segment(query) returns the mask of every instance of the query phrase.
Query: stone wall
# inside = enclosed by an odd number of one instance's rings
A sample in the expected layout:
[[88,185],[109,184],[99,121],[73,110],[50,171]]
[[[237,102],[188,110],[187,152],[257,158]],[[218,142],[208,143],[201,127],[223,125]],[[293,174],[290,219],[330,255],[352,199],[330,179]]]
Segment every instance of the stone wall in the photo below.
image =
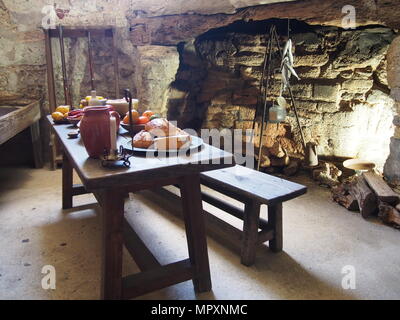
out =
[[388,181],[394,185],[400,185],[400,37],[397,37],[392,43],[389,49],[387,57],[388,64],[387,68],[388,78],[388,83],[391,89],[391,95],[395,101],[395,109],[394,107],[395,115],[393,122],[395,128],[393,137],[391,138],[390,147],[390,154],[385,164],[384,171],[385,176],[388,180]]
[[[386,62],[385,55],[395,34],[388,28],[366,28],[354,31],[345,31],[331,27],[308,27],[298,23],[300,32],[296,31],[296,24],[292,26],[292,38],[295,44],[295,66],[301,80],[292,79],[292,87],[306,140],[318,142],[320,155],[338,157],[357,157],[374,161],[381,170],[389,152],[389,143],[393,130],[393,102],[389,95],[386,73]],[[178,119],[182,126],[214,128],[250,128],[256,107],[261,67],[266,45],[266,36],[254,32],[248,33],[232,32],[230,28],[200,36],[193,44],[188,44],[181,48],[182,62],[172,90],[175,95],[170,102],[170,117]],[[296,156],[302,153],[300,137],[292,109],[288,111],[287,122],[277,125],[269,125],[268,136],[265,141],[267,148],[272,148],[275,141],[279,141],[289,154]],[[280,82],[278,73],[271,94],[276,98],[279,94]]]
[[[69,0],[52,1],[46,0],[29,1],[21,0],[0,0],[0,103],[18,102],[23,103],[31,99],[47,97],[43,33],[41,29],[43,16],[42,7],[51,3],[57,9],[56,24],[60,23],[67,27],[115,27],[120,65],[119,71],[121,83],[120,88],[130,87],[135,95],[141,97],[145,108],[150,107],[161,113],[165,113],[167,96],[171,114],[187,120],[195,126],[200,126],[209,102],[196,102],[198,108],[192,111],[188,107],[196,98],[196,81],[204,77],[211,76],[203,66],[204,60],[196,61],[196,49],[193,43],[194,38],[211,29],[228,25],[236,21],[258,21],[274,17],[298,19],[317,25],[329,25],[340,26],[343,15],[341,10],[344,5],[354,5],[357,13],[357,25],[381,24],[393,28],[399,28],[398,0],[337,0],[279,1],[237,0],[211,1],[177,0],[159,1],[123,0],[117,1],[103,0],[91,1]],[[66,40],[68,48],[66,53],[69,58],[69,71],[72,76],[75,100],[85,95],[89,90],[87,59],[85,57],[86,45],[84,39],[70,42]],[[113,93],[113,72],[105,39],[101,39],[94,46],[99,55],[95,57],[97,85],[100,94],[109,95]],[[195,72],[188,70],[194,81],[184,81],[185,75],[180,72],[176,82],[181,81],[179,85],[169,87],[177,62],[176,46],[180,49],[185,46],[185,54],[195,66]],[[62,102],[62,89],[59,72],[57,72],[57,98]],[[162,77],[145,79],[140,75],[161,73]],[[241,117],[247,117],[252,108],[240,108]],[[48,112],[47,99],[43,106],[44,114]],[[285,130],[289,136],[298,137],[295,133]],[[312,66],[308,71],[311,75],[315,70]],[[47,145],[47,134],[42,138]],[[169,46],[165,51],[161,46]],[[59,71],[59,59],[56,64]],[[145,49],[154,48],[149,52]]]

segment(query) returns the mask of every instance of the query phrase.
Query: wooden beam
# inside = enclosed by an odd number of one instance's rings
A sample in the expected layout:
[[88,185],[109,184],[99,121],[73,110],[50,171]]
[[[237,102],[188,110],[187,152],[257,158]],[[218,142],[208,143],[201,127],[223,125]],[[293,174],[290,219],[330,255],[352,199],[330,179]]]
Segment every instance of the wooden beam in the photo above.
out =
[[[66,37],[76,38],[81,37],[87,37],[87,32],[90,32],[92,36],[109,37],[113,37],[113,32],[112,28],[108,29],[95,29],[91,28],[87,29],[84,28],[76,29],[63,28],[63,36]],[[49,29],[49,37],[54,38],[58,38],[59,36],[59,30],[57,29]]]
[[[244,218],[244,210],[233,205],[223,200],[217,198],[211,195],[204,192],[202,192],[202,200],[228,213],[234,216],[239,219],[243,220]],[[264,219],[260,218],[259,221],[259,227],[260,229],[264,229],[269,227],[268,222]]]
[[194,271],[189,259],[187,259],[164,266],[160,266],[154,269],[136,274],[127,276],[122,279],[122,299],[130,299],[157,290],[185,281],[192,279]]
[[89,193],[91,193],[87,191],[85,187],[81,184],[74,184],[72,188],[72,196],[75,196]]
[[400,199],[399,195],[392,190],[389,186],[383,179],[382,177],[372,172],[364,172],[363,175],[366,181],[370,188],[374,191],[378,198],[382,201],[390,204],[395,205],[399,203]]
[[142,271],[145,271],[156,268],[161,266],[159,262],[136,233],[131,226],[128,221],[124,218],[123,232],[124,236],[124,244],[130,254],[135,262]]

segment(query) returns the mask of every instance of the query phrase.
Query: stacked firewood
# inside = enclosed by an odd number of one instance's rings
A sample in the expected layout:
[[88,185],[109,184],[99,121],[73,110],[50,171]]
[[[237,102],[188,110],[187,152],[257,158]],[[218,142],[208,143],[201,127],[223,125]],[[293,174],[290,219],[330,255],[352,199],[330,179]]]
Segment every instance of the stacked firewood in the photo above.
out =
[[340,185],[331,189],[333,200],[351,211],[359,211],[364,219],[375,215],[378,215],[384,223],[400,225],[400,196],[391,189],[381,176],[373,172],[364,172],[362,175],[353,177],[347,180]]

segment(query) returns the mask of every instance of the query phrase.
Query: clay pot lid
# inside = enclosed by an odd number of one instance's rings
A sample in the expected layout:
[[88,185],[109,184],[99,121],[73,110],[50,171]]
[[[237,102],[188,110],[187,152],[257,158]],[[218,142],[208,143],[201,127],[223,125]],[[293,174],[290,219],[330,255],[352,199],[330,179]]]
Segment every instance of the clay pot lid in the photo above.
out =
[[360,159],[348,159],[343,162],[343,166],[346,168],[358,171],[369,171],[375,168],[375,163],[368,161]]

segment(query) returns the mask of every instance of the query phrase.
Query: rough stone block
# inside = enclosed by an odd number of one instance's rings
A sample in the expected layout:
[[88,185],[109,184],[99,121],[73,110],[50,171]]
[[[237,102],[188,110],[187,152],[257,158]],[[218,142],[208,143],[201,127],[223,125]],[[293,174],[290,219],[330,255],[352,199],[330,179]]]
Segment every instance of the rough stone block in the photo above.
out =
[[381,105],[383,104],[393,106],[394,102],[392,98],[390,96],[383,92],[379,90],[372,90],[372,91],[368,96],[366,101],[370,104],[373,105]]
[[320,102],[317,107],[317,111],[324,113],[333,113],[339,111],[340,107],[341,106],[337,103],[333,102]]
[[313,97],[316,99],[325,101],[336,102],[338,98],[339,94],[340,86],[339,84],[326,85],[322,85],[316,84],[314,87]]
[[137,48],[136,55],[136,59],[141,62],[137,66],[135,74],[137,91],[140,104],[140,111],[151,109],[156,112],[162,114],[166,114],[166,95],[172,82],[174,81],[179,65],[179,55],[176,48],[163,46],[142,46]]
[[321,54],[314,54],[310,55],[296,56],[294,60],[294,63],[295,67],[306,66],[317,67],[326,65],[329,61],[329,55],[325,53]]
[[292,85],[292,89],[294,97],[297,98],[311,98],[312,95],[313,87],[311,84],[305,83],[298,83],[294,85]]
[[373,80],[347,80],[343,82],[342,86],[342,90],[345,91],[357,93],[363,93],[368,91],[372,88],[373,84]]
[[320,74],[321,70],[320,67],[300,67],[296,68],[296,70],[297,73],[301,79],[314,78],[318,78]]
[[311,111],[316,111],[317,107],[317,102],[309,101],[296,101],[296,105],[298,109],[303,109]]

